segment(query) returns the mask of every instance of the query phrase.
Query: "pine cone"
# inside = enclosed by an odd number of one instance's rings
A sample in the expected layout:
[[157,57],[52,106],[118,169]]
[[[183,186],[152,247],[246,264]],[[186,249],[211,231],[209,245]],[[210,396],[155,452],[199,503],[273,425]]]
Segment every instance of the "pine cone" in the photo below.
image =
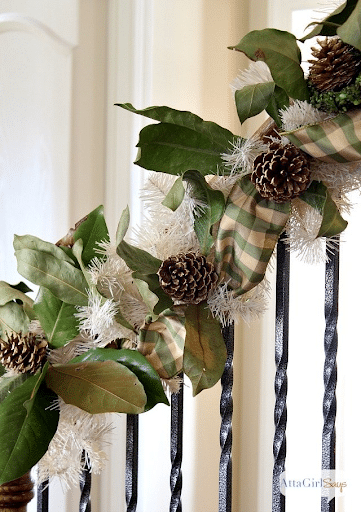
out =
[[310,65],[308,80],[320,91],[337,91],[348,85],[357,77],[361,70],[361,53],[352,46],[345,43],[340,38],[327,38],[317,41],[321,48],[312,48],[312,55],[317,60],[309,60]]
[[278,203],[288,202],[298,196],[307,189],[310,182],[310,172],[307,157],[295,146],[289,143],[284,146],[276,142],[272,142],[269,146],[268,151],[257,156],[254,162],[254,169],[251,175],[251,180],[262,197],[273,200]]
[[43,339],[39,340],[34,334],[29,333],[24,335],[15,333],[9,335],[6,341],[0,339],[0,363],[7,369],[12,369],[19,373],[25,373],[27,372],[33,374],[41,367],[42,362],[46,356],[48,342]]
[[160,281],[161,288],[170,296],[174,299],[189,304],[197,304],[206,299],[211,290],[215,287],[218,277],[216,272],[212,263],[207,261],[205,256],[192,253],[184,254],[182,253],[175,256],[171,256],[163,262],[158,272]]

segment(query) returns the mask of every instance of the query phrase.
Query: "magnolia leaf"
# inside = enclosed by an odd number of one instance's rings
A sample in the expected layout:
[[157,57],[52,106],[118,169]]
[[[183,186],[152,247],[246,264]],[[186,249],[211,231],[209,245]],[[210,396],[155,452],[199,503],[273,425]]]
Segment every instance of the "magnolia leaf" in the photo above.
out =
[[321,182],[313,181],[309,187],[299,198],[318,211],[322,216],[322,221],[317,237],[331,237],[340,234],[347,226],[347,221],[342,218],[336,205],[330,195],[326,186]]
[[25,294],[29,292],[32,292],[33,290],[27,286],[27,284],[21,281],[18,284],[14,285],[9,285],[14,289],[18,290],[21,292]]
[[72,265],[74,264],[73,259],[64,251],[59,247],[54,244],[44,241],[34,236],[28,235],[21,236],[15,235],[14,238],[13,244],[15,251],[15,253],[23,249],[29,249],[50,255],[60,260],[68,263]]
[[339,27],[347,21],[354,9],[357,4],[358,0],[348,0],[339,6],[328,16],[324,20],[320,22],[311,22],[309,26],[315,25],[314,29],[307,35],[299,40],[303,42],[308,39],[319,35],[328,36],[333,36],[337,34]]
[[205,303],[201,303],[197,305],[192,305],[187,308],[185,313],[186,323],[186,334],[183,365],[185,374],[189,377],[192,383],[193,391],[193,397],[204,389],[209,388],[216,384],[222,375],[227,356],[226,348],[219,323],[211,314]]
[[161,204],[165,206],[174,211],[179,207],[183,200],[185,193],[185,189],[184,189],[182,177],[176,179],[170,190]]
[[[88,297],[86,292],[87,284],[82,271],[66,261],[60,259],[52,254],[33,249],[24,248],[15,250],[18,266],[18,272],[26,278],[37,285],[46,287],[57,297],[65,302],[78,305],[87,305],[88,301]],[[61,251],[62,254],[66,254]]]
[[0,331],[3,338],[6,333],[17,332],[28,332],[29,318],[25,313],[23,307],[15,302],[12,301],[0,307]]
[[46,335],[50,348],[58,348],[65,345],[79,334],[79,322],[75,315],[78,312],[74,305],[63,302],[52,294],[47,288],[41,287],[34,303],[34,310]]
[[133,274],[134,281],[145,303],[148,307],[150,312],[157,316],[165,310],[173,306],[173,301],[163,290],[160,285],[158,274],[149,274],[145,275],[135,271]]
[[99,254],[96,252],[97,242],[109,241],[109,235],[104,216],[104,210],[103,206],[100,206],[87,215],[84,221],[81,222],[73,234],[74,242],[81,238],[83,241],[83,249],[82,258],[86,266],[88,266],[91,260]]
[[126,233],[129,227],[130,220],[130,216],[129,207],[127,206],[123,211],[121,215],[120,221],[119,221],[116,233],[116,245],[118,245],[123,240]]
[[24,383],[31,375],[27,373],[23,373],[21,374],[15,374],[11,376],[2,377],[0,380],[0,403],[9,396],[10,393],[20,385]]
[[186,333],[185,328],[185,318],[182,310],[176,311],[166,310],[153,322],[146,322],[140,331],[139,336],[140,343],[138,349],[147,359],[160,376],[161,378],[168,379],[173,377],[181,372],[183,365],[183,357],[185,337]]
[[214,241],[211,233],[212,227],[215,224],[220,220],[224,212],[225,206],[225,200],[222,192],[212,189],[208,184],[203,176],[198,171],[190,170],[183,174],[184,180],[191,184],[192,190],[192,195],[205,207],[197,209],[194,221],[194,228],[199,241],[202,254],[208,255],[212,246]]
[[91,278],[90,273],[86,268],[83,259],[83,241],[82,239],[78,239],[74,244],[72,248],[74,254],[79,264],[80,268],[82,271],[87,284],[89,290],[96,291],[96,287]]
[[142,384],[147,397],[147,402],[144,410],[147,411],[154,407],[158,403],[170,404],[164,392],[161,381],[157,373],[145,357],[136,350],[122,349],[102,349],[98,348],[88,350],[85,354],[76,357],[71,363],[90,361],[105,361],[110,360],[115,361],[125,366],[134,373]]
[[357,2],[357,3],[352,12],[346,21],[337,29],[337,33],[340,37],[344,43],[350,44],[359,50],[361,50],[361,30],[360,26],[361,22],[361,2]]
[[275,86],[274,94],[271,97],[270,101],[267,106],[266,111],[269,115],[274,120],[278,127],[282,127],[282,121],[280,116],[279,111],[289,106],[289,98],[287,94],[284,90],[277,86]]
[[123,104],[115,104],[127,110],[164,123],[177,125],[186,128],[203,135],[211,141],[214,145],[219,146],[220,150],[227,148],[229,143],[233,141],[234,136],[229,130],[225,129],[213,122],[203,120],[192,112],[175,110],[166,106],[154,106],[143,109],[137,110],[129,103]]
[[265,62],[269,67],[273,78],[276,84],[282,89],[292,98],[302,100],[307,100],[309,95],[303,71],[300,65],[301,55],[294,35],[287,32],[274,29],[259,30],[251,31],[241,40],[239,44],[231,48],[245,53],[250,59],[255,61],[260,60]]
[[46,384],[67,403],[74,405],[92,414],[110,412],[119,412],[131,414],[137,414],[143,412],[147,401],[143,386],[133,372],[124,366],[114,361],[98,361],[73,364],[55,365],[50,367],[46,376]]
[[117,253],[125,262],[131,270],[139,272],[143,274],[152,274],[156,273],[159,269],[162,261],[156,258],[146,251],[142,249],[136,247],[129,244],[123,240],[117,247]]
[[50,407],[56,398],[55,394],[40,383],[44,377],[44,372],[41,376],[37,375],[28,378],[23,384],[12,390],[8,397],[0,405],[0,484],[11,481],[21,476],[34,467],[47,450],[49,444],[56,431],[60,412]]
[[143,168],[175,175],[179,175],[189,169],[196,169],[205,175],[218,173],[219,169],[224,167],[221,154],[227,152],[235,136],[229,131],[212,122],[205,121],[190,112],[180,111],[163,106],[159,107],[151,107],[141,110],[137,110],[130,104],[120,104],[121,108],[162,122],[146,126],[140,133],[140,138],[137,145],[140,149],[135,163]]
[[33,300],[24,293],[15,287],[9,284],[4,281],[0,281],[0,307],[8,302],[15,300],[19,300],[23,303],[27,304],[29,308],[32,308]]
[[254,116],[265,110],[267,106],[270,102],[275,88],[275,82],[268,82],[264,83],[259,83],[245,86],[235,92],[235,99],[239,120],[242,123],[249,118]]

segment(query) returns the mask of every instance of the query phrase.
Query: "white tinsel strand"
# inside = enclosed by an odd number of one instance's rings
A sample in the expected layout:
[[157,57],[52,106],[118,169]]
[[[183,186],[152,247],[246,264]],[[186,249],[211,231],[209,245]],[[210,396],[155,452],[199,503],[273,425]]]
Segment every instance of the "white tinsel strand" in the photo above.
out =
[[226,283],[220,284],[210,295],[207,300],[208,306],[214,317],[218,319],[223,326],[229,325],[233,322],[238,323],[241,318],[247,323],[249,323],[263,314],[267,308],[267,300],[269,293],[270,285],[266,277],[258,285],[248,292],[240,296],[236,296],[233,291],[228,288]]
[[232,144],[232,149],[227,153],[223,153],[221,156],[226,168],[230,169],[230,175],[234,176],[238,179],[248,173],[252,172],[253,168],[253,164],[256,157],[263,152],[266,151],[268,146],[261,140],[250,137],[249,139],[237,138]]
[[274,82],[269,68],[265,62],[261,61],[257,61],[255,62],[251,62],[249,66],[246,70],[242,70],[239,74],[230,85],[233,92],[240,90],[247,86],[251,85],[255,85],[261,83]]
[[328,189],[333,199],[338,199],[341,209],[349,210],[350,205],[346,197],[345,197],[348,193],[361,188],[361,164],[358,162],[348,163],[350,164],[334,163],[331,164],[313,159],[311,162],[311,177],[313,180],[322,181]]
[[149,172],[147,180],[144,187],[141,192],[140,196],[149,215],[157,215],[160,210],[165,211],[169,209],[161,204],[162,203],[177,177],[169,174],[156,172]]
[[39,483],[48,479],[51,480],[57,477],[64,488],[67,489],[73,485],[78,485],[81,474],[84,468],[81,462],[81,456],[84,449],[87,454],[87,459],[92,472],[98,473],[103,469],[106,458],[105,452],[102,449],[102,445],[108,442],[107,438],[112,430],[112,427],[106,414],[98,414],[94,415],[87,413],[76,407],[65,403],[59,398],[60,416],[57,432],[49,445],[48,450],[40,461],[38,466],[39,470],[38,477]]
[[327,259],[325,252],[325,244],[324,239],[317,237],[322,221],[322,215],[316,209],[297,199],[293,201],[291,214],[286,229],[286,240],[291,251],[295,252],[296,256],[306,263],[312,264],[326,261]]
[[323,121],[328,118],[330,118],[330,114],[321,111],[315,108],[310,104],[306,101],[295,100],[293,104],[283,110],[280,110],[280,115],[282,122],[284,131],[290,131],[295,130],[303,126],[311,124],[315,124]]
[[95,347],[104,347],[112,341],[119,338],[126,338],[133,334],[132,332],[116,322],[115,317],[118,311],[118,305],[110,299],[105,300],[102,305],[102,297],[90,291],[88,295],[89,299],[87,306],[77,306],[78,311],[75,315],[79,320],[79,325],[80,333],[84,335],[85,340],[89,339],[93,341],[84,342],[84,349]]

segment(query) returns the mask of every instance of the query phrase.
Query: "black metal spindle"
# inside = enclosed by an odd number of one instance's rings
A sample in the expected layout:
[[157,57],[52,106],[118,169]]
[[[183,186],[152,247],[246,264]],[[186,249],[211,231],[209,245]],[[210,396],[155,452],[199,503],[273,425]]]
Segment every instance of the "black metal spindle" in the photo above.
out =
[[182,473],[181,469],[183,452],[183,400],[184,396],[182,384],[178,393],[171,395],[171,436],[170,447],[171,461],[170,484],[171,491],[170,512],[182,512],[181,494],[182,488]]
[[127,512],[136,512],[138,493],[138,447],[139,425],[139,415],[128,415],[127,416],[126,450],[126,461],[125,484],[125,491],[127,508]]
[[91,474],[89,465],[86,456],[85,451],[82,454],[82,463],[84,468],[80,480],[80,486],[81,494],[79,504],[79,512],[91,512],[90,491],[91,493]]
[[[323,409],[324,422],[322,436],[322,470],[328,470],[335,469],[335,459],[336,437],[335,429],[336,411],[336,393],[337,371],[336,361],[338,340],[337,332],[338,310],[339,264],[339,248],[335,250],[327,250],[328,260],[326,264],[325,281],[325,324],[324,347],[325,352],[324,375],[324,386]],[[330,501],[325,496],[321,498],[321,512],[335,512],[335,498]]]
[[37,486],[37,512],[48,512],[49,510],[49,484],[48,480],[47,480]]
[[272,512],[285,512],[285,496],[281,493],[280,482],[281,475],[285,470],[286,446],[286,433],[287,411],[286,407],[287,391],[288,340],[289,332],[289,286],[290,256],[282,236],[277,246],[277,271],[276,294],[276,317],[275,340],[275,360],[276,364],[275,387],[275,408],[274,412],[275,430],[273,449],[274,458],[272,500]]
[[227,350],[227,358],[221,381],[222,389],[220,403],[221,424],[220,431],[220,441],[221,451],[219,471],[219,512],[231,512],[232,508],[232,425],[233,403],[232,393],[233,385],[233,364],[234,342],[234,325],[232,324],[222,329],[223,335]]

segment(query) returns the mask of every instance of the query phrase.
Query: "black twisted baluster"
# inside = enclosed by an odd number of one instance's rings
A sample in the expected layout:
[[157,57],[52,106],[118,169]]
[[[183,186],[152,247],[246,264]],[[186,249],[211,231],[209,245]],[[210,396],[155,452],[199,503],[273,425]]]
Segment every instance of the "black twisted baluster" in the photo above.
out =
[[[336,409],[336,392],[337,370],[336,361],[338,340],[337,331],[338,309],[339,262],[339,248],[333,251],[327,250],[328,260],[326,264],[325,281],[325,324],[324,347],[325,352],[324,375],[324,386],[323,409],[324,422],[322,436],[322,470],[335,469],[335,453],[336,435],[335,431]],[[335,498],[328,503],[327,497],[321,497],[321,512],[335,512]]]
[[276,294],[276,317],[275,340],[275,360],[276,364],[275,387],[275,408],[274,412],[275,430],[273,449],[274,458],[272,499],[272,512],[285,512],[285,496],[281,494],[280,483],[280,476],[285,469],[286,447],[286,433],[287,411],[286,407],[287,389],[288,340],[289,328],[289,286],[290,256],[282,236],[277,246],[277,271]]
[[183,450],[183,384],[182,384],[178,393],[171,395],[171,435],[170,446],[171,462],[170,485],[171,491],[170,512],[182,512],[181,494],[182,486],[182,474],[181,470]]
[[136,512],[138,492],[138,445],[139,423],[139,416],[129,414],[127,417],[126,451],[126,462],[125,485],[125,491],[127,508],[127,512]]
[[37,486],[37,512],[48,512],[49,510],[49,481],[47,480]]
[[234,342],[234,324],[223,328],[223,335],[227,350],[227,358],[221,381],[222,389],[220,403],[221,424],[220,431],[220,441],[221,451],[219,473],[219,512],[231,512],[232,508],[232,425],[233,403],[232,393],[233,383],[233,364]]
[[87,461],[85,452],[83,450],[82,457],[82,464],[84,468],[80,480],[80,486],[81,494],[79,504],[79,512],[91,512],[90,492],[91,490],[91,474],[89,465]]

